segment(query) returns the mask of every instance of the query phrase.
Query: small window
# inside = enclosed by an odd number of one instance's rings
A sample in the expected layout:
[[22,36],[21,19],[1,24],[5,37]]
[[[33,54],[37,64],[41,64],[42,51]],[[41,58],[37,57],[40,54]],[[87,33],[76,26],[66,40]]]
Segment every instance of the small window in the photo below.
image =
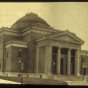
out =
[[7,59],[9,56],[9,51],[7,51]]

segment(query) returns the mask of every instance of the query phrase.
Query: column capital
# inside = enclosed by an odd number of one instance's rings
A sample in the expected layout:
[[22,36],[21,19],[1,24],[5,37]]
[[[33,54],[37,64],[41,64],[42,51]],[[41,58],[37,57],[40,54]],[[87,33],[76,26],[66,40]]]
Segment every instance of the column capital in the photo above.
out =
[[68,48],[68,50],[72,50],[72,48]]
[[58,46],[58,49],[62,49],[62,47]]

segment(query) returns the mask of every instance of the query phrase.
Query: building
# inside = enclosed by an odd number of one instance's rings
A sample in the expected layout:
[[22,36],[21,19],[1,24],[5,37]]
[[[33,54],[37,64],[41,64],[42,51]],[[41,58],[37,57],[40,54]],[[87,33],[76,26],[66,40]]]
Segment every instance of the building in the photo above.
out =
[[28,13],[23,17],[17,20],[10,28],[4,27],[3,26],[0,30],[0,75],[5,76],[19,76],[21,71],[21,64],[19,63],[19,59],[18,55],[20,50],[21,50],[23,63],[24,63],[24,71],[23,69],[24,76],[35,77],[39,78],[40,77],[45,78],[49,78],[53,76],[66,75],[72,75],[77,76],[86,75],[87,73],[87,65],[88,55],[88,51],[81,50],[81,47],[84,43],[84,41],[78,37],[73,33],[68,30],[63,31],[59,30],[57,30],[52,27],[44,20],[34,13]]

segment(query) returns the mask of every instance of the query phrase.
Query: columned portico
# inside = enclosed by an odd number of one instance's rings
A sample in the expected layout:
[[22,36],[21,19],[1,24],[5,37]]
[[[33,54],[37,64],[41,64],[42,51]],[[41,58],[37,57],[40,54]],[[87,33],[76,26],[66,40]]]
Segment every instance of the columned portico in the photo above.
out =
[[75,69],[75,65],[79,66],[78,63],[77,64],[75,60],[76,56],[74,55],[78,55],[78,50],[76,53],[76,50],[71,48],[67,48],[61,47],[60,46],[56,47],[52,46],[52,63],[54,59],[54,64],[52,64],[52,74],[63,75],[75,75],[76,71],[78,70],[75,70],[79,68],[80,67],[76,68]]
[[52,75],[69,75],[67,76],[72,75],[79,76],[80,74],[80,53],[81,45],[85,42],[83,41],[75,35],[69,32],[70,31],[66,31],[64,32],[58,33],[52,36],[53,35],[49,35],[49,37],[47,36],[44,38],[37,40],[37,43],[38,41],[40,45],[42,45],[46,46],[46,51],[45,66],[45,73],[49,75],[49,74]]

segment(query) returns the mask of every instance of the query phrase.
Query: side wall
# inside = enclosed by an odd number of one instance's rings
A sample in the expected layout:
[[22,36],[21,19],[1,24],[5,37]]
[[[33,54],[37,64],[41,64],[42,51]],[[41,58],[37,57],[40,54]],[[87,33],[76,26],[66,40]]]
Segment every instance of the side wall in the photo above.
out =
[[38,73],[45,73],[45,57],[46,47],[45,46],[41,46],[40,48],[39,46],[39,52],[38,65]]
[[22,54],[22,58],[24,66],[24,70],[22,71],[26,72],[27,70],[27,49],[22,47],[18,47],[12,46],[11,51],[11,72],[21,72],[21,64],[19,63],[19,59],[18,55],[20,48],[22,50],[21,53]]
[[23,36],[22,40],[23,38],[23,42],[24,41],[28,42],[28,50],[26,51],[28,51],[27,55],[28,57],[28,61],[27,61],[29,69],[28,68],[28,72],[35,73],[35,69],[36,59],[36,41],[35,43],[36,39],[37,39],[45,35],[38,33],[31,32],[28,34]]
[[5,43],[9,42],[10,41],[18,40],[20,38],[17,36],[11,35],[3,34],[3,70],[5,73],[6,65],[6,47]]
[[[9,48],[6,48],[6,53],[5,51],[6,56],[5,61],[5,72],[8,72],[6,71],[10,72],[11,70],[11,47],[7,47]],[[8,52],[8,56],[7,54]]]

